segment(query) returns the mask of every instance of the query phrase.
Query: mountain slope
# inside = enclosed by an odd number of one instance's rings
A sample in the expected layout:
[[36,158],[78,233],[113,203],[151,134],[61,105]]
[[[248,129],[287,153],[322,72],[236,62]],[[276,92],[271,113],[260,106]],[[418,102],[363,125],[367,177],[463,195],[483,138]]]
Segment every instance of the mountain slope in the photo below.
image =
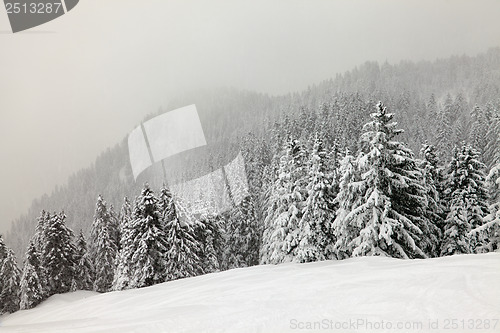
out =
[[422,260],[401,260],[389,258],[370,257],[302,264],[267,265],[233,270],[169,282],[147,288],[103,294],[80,292],[54,296],[36,308],[0,317],[1,333],[14,332],[279,332],[295,331],[308,325],[322,325],[315,328],[336,329],[342,331],[380,331],[408,331],[410,326],[415,330],[428,331],[430,320],[435,331],[445,331],[455,323],[459,327],[452,332],[470,331],[467,325],[482,325],[482,331],[491,332],[500,330],[500,253],[465,255]]

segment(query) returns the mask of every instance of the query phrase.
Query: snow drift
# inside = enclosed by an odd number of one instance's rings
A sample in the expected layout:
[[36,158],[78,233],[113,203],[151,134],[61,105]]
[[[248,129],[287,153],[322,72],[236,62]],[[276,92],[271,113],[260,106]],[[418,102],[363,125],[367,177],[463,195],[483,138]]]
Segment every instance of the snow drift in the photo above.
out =
[[0,329],[1,333],[16,332],[255,332],[332,331],[393,331],[434,331],[463,332],[467,331],[500,332],[500,252],[476,255],[464,255],[422,260],[405,260],[377,257],[356,258],[340,261],[329,261],[305,264],[293,264],[269,265],[233,270],[169,282],[147,288],[102,294],[91,292],[79,292],[53,296],[36,308],[0,317]]

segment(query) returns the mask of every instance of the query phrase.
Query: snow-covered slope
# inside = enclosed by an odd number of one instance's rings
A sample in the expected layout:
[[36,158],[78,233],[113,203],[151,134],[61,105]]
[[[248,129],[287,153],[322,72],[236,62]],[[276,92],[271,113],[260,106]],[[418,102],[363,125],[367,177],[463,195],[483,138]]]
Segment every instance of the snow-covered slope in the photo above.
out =
[[304,329],[309,327],[327,331],[429,331],[429,322],[434,331],[458,332],[465,331],[500,332],[500,253],[477,255],[465,255],[425,260],[403,260],[375,257],[356,258],[342,261],[332,261],[304,264],[291,264],[260,266],[234,270],[170,282],[147,288],[103,294],[80,292],[54,296],[36,308],[0,317],[0,332],[255,332],[312,331]]

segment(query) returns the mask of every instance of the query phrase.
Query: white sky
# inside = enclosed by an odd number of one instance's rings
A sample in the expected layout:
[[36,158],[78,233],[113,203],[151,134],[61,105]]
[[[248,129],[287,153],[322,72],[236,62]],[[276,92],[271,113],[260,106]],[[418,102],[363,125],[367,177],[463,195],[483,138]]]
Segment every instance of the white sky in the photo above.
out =
[[0,9],[0,231],[4,232],[13,218],[26,211],[33,199],[53,189],[56,184],[63,184],[71,173],[90,164],[101,151],[117,143],[147,114],[156,111],[179,92],[195,88],[229,86],[278,94],[301,89],[350,69],[368,60],[396,63],[402,60],[432,60],[458,54],[474,55],[494,46],[500,46],[500,1],[422,0],[410,1],[302,0],[245,1],[83,0],[71,11],[62,17],[24,33],[12,34],[5,9]]

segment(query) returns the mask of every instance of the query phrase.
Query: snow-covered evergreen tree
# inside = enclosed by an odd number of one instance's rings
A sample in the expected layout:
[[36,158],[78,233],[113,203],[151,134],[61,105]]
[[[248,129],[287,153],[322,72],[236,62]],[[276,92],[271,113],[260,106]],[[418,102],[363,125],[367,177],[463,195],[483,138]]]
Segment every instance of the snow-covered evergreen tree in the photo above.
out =
[[208,216],[202,216],[199,221],[200,222],[194,225],[196,236],[196,240],[200,243],[199,251],[197,254],[203,270],[199,273],[210,273],[219,271],[222,269],[233,268],[227,259],[228,259],[222,251],[229,249],[229,242],[225,242],[223,237],[224,233],[222,226],[225,217],[210,215]]
[[93,287],[95,291],[102,292],[106,292],[110,290],[113,282],[114,274],[114,266],[117,250],[116,238],[117,232],[117,227],[108,211],[107,205],[100,194],[97,200],[93,223],[91,230],[91,237],[90,256],[95,268],[95,278]]
[[247,196],[231,211],[226,230],[227,239],[224,258],[228,268],[248,267],[259,264],[259,253],[261,238],[261,228],[256,217],[256,211],[253,196]]
[[20,309],[29,309],[39,304],[44,298],[44,293],[42,284],[40,280],[39,274],[41,270],[39,254],[37,248],[36,248],[34,239],[32,239],[27,250],[20,282]]
[[425,189],[427,197],[427,205],[425,208],[425,216],[429,221],[429,229],[427,232],[428,236],[427,241],[424,245],[424,250],[429,256],[434,257],[439,256],[440,252],[441,232],[441,228],[443,228],[444,220],[445,208],[443,204],[444,199],[442,193],[441,185],[443,178],[439,164],[435,146],[425,143],[424,143],[421,150],[422,159],[419,163],[419,167],[422,173],[423,185]]
[[299,242],[299,224],[302,217],[302,209],[306,198],[304,169],[305,155],[303,147],[298,140],[290,138],[287,142],[285,154],[280,159],[280,163],[278,171],[278,176],[271,188],[267,204],[268,210],[265,219],[265,223],[261,251],[261,263],[265,264],[270,263],[275,264],[285,262],[291,262],[295,255],[295,251]]
[[93,290],[94,274],[94,268],[92,263],[88,252],[86,240],[82,230],[80,232],[77,238],[75,246],[75,272],[72,284],[72,291],[81,290]]
[[45,274],[47,272],[43,266],[44,261],[43,254],[45,253],[46,241],[46,237],[50,218],[50,214],[43,209],[37,219],[37,225],[35,231],[35,233],[32,238],[33,243],[39,255],[39,259],[41,266],[37,272],[39,279],[43,292],[45,299],[48,295],[47,294],[49,290],[47,278]]
[[167,263],[166,274],[166,280],[173,280],[203,274],[203,266],[198,255],[202,246],[196,236],[196,227],[199,222],[186,210],[181,200],[177,198],[173,198],[168,208],[167,218],[165,221],[165,231],[167,239],[168,249],[166,256]]
[[166,242],[166,236],[160,213],[158,207],[158,199],[150,188],[146,183],[137,202],[137,206],[134,212],[134,219],[131,223],[134,239],[131,240],[133,249],[131,259],[133,264],[133,268],[131,274],[130,286],[138,288],[154,285],[165,281],[167,274],[167,267],[166,254],[167,250],[171,245]]
[[47,224],[44,238],[45,246],[41,258],[42,265],[47,281],[47,297],[54,294],[63,293],[70,291],[71,285],[73,279],[75,262],[74,263],[75,253],[75,248],[72,241],[73,233],[65,224],[66,214],[62,213],[50,215]]
[[349,245],[352,249],[352,256],[379,255],[404,258],[427,257],[419,244],[424,235],[422,229],[428,222],[424,219],[423,208],[426,204],[425,191],[419,181],[421,175],[417,168],[412,152],[401,143],[394,140],[395,136],[403,131],[395,128],[398,123],[392,122],[393,114],[387,112],[386,108],[379,102],[376,107],[376,112],[371,114],[372,121],[366,124],[363,128],[365,132],[360,139],[366,144],[368,151],[358,161],[362,174],[362,185],[364,192],[358,206],[353,209],[344,219],[344,224],[352,224],[360,230],[359,234]]
[[132,207],[127,197],[125,197],[120,213],[120,236],[119,251],[116,258],[115,271],[113,285],[113,290],[123,290],[129,288],[130,278],[133,271],[132,254],[133,256],[134,246],[133,241],[136,237],[132,228],[132,224],[133,212]]
[[442,159],[446,161],[449,154],[453,146],[452,143],[453,132],[452,134],[452,124],[451,117],[452,119],[453,102],[450,95],[448,94],[444,107],[441,111],[438,116],[437,123],[438,121],[437,137],[436,139],[439,150],[442,154]]
[[328,168],[327,163],[327,155],[324,149],[322,140],[316,135],[314,139],[312,151],[308,163],[306,192],[307,190],[307,198],[302,209],[302,215],[299,225],[299,242],[294,260],[298,262],[308,262],[334,258],[333,246],[335,242],[333,228],[333,222],[335,218],[335,212],[333,208],[334,200],[335,196],[333,190],[333,177]]
[[484,217],[483,224],[471,230],[470,236],[475,238],[481,240],[481,244],[476,248],[476,252],[486,252],[497,251],[500,247],[500,163],[499,163],[491,169],[489,175],[488,173],[487,181],[489,188],[491,203],[489,207],[489,214]]
[[[5,259],[7,252],[7,247],[5,244],[4,239],[3,241],[3,237],[0,233],[0,267],[2,264],[4,259]],[[1,284],[0,286],[0,292],[1,290]]]
[[14,253],[11,248],[5,247],[5,257],[1,263],[0,272],[0,283],[1,287],[0,294],[0,314],[11,313],[19,310],[20,298],[19,300],[20,277],[21,273],[17,265]]
[[500,163],[500,110],[496,108],[493,105],[489,104],[486,107],[487,113],[490,116],[487,116],[488,122],[488,129],[486,135],[486,142],[487,142],[485,150],[485,162],[488,166],[493,167],[496,163]]
[[339,182],[339,190],[334,201],[337,206],[336,216],[333,223],[334,233],[336,240],[333,249],[335,256],[339,259],[343,259],[351,257],[352,253],[351,243],[359,234],[359,227],[354,224],[350,220],[346,220],[346,216],[356,207],[359,206],[363,190],[359,169],[357,163],[357,159],[347,150],[343,159],[341,160],[338,172],[340,177]]
[[441,248],[441,256],[462,253],[472,253],[476,246],[481,246],[481,240],[474,237],[470,237],[470,231],[482,225],[483,223],[483,217],[488,213],[487,204],[487,194],[485,186],[485,177],[483,173],[485,166],[479,159],[479,154],[475,149],[468,145],[464,145],[459,149],[455,149],[454,155],[448,167],[448,197],[450,201],[450,208],[445,223],[443,241]]

